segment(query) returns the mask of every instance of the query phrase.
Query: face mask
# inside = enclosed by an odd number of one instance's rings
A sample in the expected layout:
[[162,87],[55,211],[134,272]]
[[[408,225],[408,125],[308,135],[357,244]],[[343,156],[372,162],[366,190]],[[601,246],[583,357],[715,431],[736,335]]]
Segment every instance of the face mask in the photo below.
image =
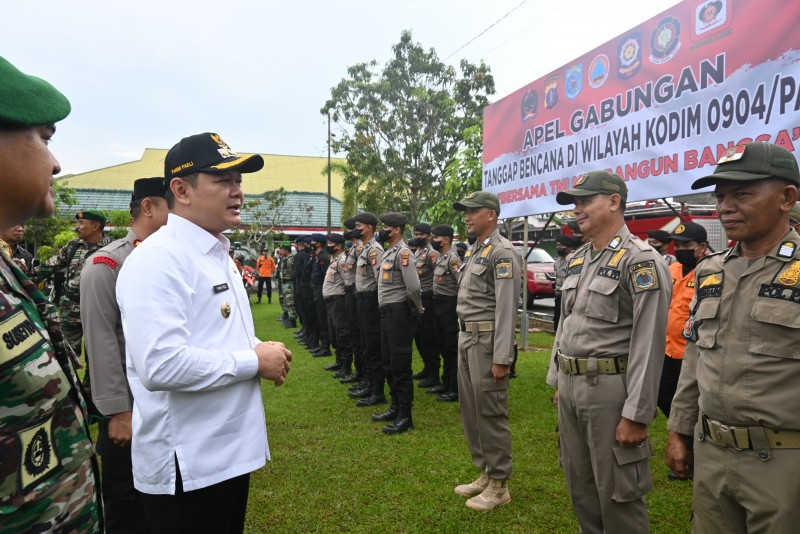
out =
[[475,235],[469,235],[468,238],[468,242],[470,245],[474,245],[477,239],[477,236]]
[[389,237],[390,231],[388,230],[381,230],[378,235],[379,239],[381,242],[385,242],[389,241]]
[[676,260],[684,266],[690,269],[694,268],[697,264],[697,260],[695,256],[695,249],[676,249],[675,254]]
[[442,242],[434,240],[432,240],[431,243],[431,245],[435,251],[440,252],[441,252],[442,248]]
[[335,252],[335,247],[330,245],[326,245],[325,249],[327,253],[333,255]]
[[563,247],[557,247],[556,250],[558,255],[563,257],[564,256],[567,254],[567,249]]
[[344,239],[347,241],[351,240],[353,237],[353,232],[351,231],[345,231],[343,234]]
[[356,239],[361,239],[363,234],[362,229],[358,228],[355,228],[352,232],[352,237]]

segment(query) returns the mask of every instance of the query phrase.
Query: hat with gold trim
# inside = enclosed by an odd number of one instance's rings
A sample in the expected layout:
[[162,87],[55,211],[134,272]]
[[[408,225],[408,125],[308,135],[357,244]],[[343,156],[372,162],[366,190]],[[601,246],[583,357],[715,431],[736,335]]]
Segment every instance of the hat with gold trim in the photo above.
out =
[[170,149],[165,159],[165,180],[168,181],[174,178],[197,172],[220,173],[235,170],[245,173],[256,172],[265,166],[262,156],[257,154],[239,155],[235,152],[215,133],[206,132],[184,138]]
[[0,122],[25,126],[36,126],[53,124],[65,118],[71,112],[71,105],[67,98],[49,83],[37,77],[31,76],[22,72],[4,58],[0,56]]
[[713,174],[696,180],[690,187],[694,190],[714,185],[723,180],[738,181],[752,181],[769,178],[777,178],[787,181],[796,186],[800,186],[800,174],[795,156],[788,150],[778,145],[761,142],[753,142],[728,148],[719,159]]
[[627,188],[625,183],[619,175],[606,171],[592,171],[581,177],[572,189],[560,192],[556,196],[557,204],[566,205],[574,203],[575,197],[582,197],[600,194],[610,195],[619,194],[623,202],[627,202]]

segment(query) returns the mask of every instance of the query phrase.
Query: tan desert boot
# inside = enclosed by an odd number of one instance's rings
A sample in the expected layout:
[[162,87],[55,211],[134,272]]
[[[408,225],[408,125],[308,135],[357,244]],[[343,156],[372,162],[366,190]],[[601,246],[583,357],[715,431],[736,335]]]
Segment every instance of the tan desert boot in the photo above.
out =
[[460,496],[469,498],[479,494],[487,488],[490,480],[485,470],[484,470],[478,479],[468,484],[463,484],[455,487],[454,492]]
[[473,510],[484,511],[489,511],[498,506],[506,504],[512,500],[509,493],[506,480],[489,479],[489,483],[485,490],[480,494],[470,499],[466,502],[466,506]]

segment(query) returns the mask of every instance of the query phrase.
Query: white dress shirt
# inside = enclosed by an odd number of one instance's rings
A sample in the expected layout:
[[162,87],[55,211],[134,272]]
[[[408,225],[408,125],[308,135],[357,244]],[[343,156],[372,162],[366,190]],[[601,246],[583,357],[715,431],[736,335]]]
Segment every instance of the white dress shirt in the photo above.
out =
[[256,377],[259,362],[253,348],[257,343],[248,299],[235,264],[228,256],[229,242],[224,236],[216,237],[182,217],[170,213],[167,224],[136,248],[122,267],[116,288],[126,343],[127,378],[134,398],[132,454],[134,486],[147,494],[175,494],[176,456],[185,492],[200,489],[258,469],[269,459],[269,454],[260,379]]

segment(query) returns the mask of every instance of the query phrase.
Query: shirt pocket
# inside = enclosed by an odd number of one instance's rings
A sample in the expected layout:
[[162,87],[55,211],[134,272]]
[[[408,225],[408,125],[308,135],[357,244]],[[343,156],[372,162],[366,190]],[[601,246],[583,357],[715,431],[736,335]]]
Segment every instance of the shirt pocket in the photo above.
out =
[[581,276],[576,274],[565,279],[561,288],[562,296],[562,306],[566,315],[570,315],[576,299],[578,282]]
[[713,348],[716,343],[716,336],[718,332],[720,324],[718,314],[720,302],[720,298],[711,298],[707,297],[699,302],[694,314],[694,319],[697,330],[697,337],[696,346],[704,348]]
[[750,315],[754,320],[751,327],[750,344],[749,349],[751,353],[791,359],[800,359],[800,329],[800,306],[793,302],[762,298],[756,298]]
[[586,315],[595,319],[613,323],[616,323],[618,319],[618,306],[619,296],[616,290],[619,286],[619,282],[608,278],[598,276],[589,283],[588,290],[588,297],[586,311]]
[[482,292],[486,292],[488,287],[485,275],[487,265],[473,264],[470,269],[470,276],[469,281],[471,289]]

